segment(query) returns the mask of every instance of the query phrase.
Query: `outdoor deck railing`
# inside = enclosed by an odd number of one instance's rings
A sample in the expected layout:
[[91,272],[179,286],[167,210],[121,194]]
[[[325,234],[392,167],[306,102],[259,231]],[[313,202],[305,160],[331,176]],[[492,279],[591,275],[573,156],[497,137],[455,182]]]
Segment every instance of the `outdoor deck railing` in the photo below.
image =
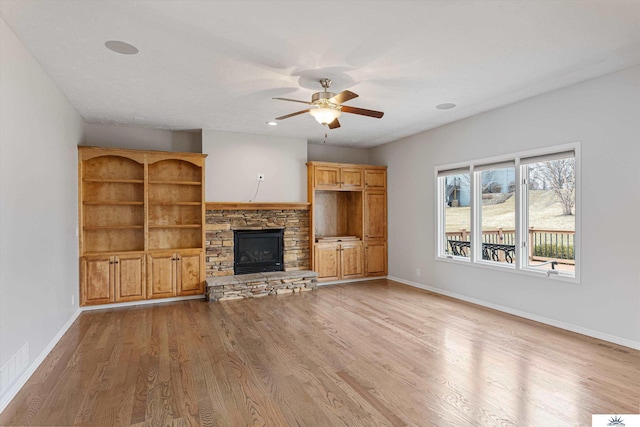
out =
[[[540,229],[530,228],[529,233],[529,259],[536,261],[546,261],[557,260],[564,264],[575,264],[574,244],[575,240],[575,230],[562,230]],[[501,261],[513,262],[515,247],[515,230],[505,230],[499,228],[495,230],[486,230],[482,231],[483,256],[486,260],[485,247],[489,251],[491,259],[495,258],[494,254],[498,253]],[[449,246],[454,255],[467,256],[458,254],[456,250],[466,251],[469,246],[457,244],[456,242],[469,242],[470,231],[463,229],[456,232],[447,232],[446,237],[449,242]],[[505,246],[505,248],[492,250],[500,246]],[[513,246],[513,254],[511,249]]]

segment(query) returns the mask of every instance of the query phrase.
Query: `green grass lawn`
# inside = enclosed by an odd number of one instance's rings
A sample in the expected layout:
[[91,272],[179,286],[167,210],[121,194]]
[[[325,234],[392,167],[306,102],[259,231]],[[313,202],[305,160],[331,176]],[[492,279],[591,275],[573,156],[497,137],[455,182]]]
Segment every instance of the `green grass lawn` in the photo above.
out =
[[[569,230],[575,230],[575,216],[562,216],[562,207],[552,190],[530,190],[530,217],[529,226],[538,229]],[[503,203],[483,206],[482,216],[483,220],[483,230],[502,228],[506,230],[515,228],[515,197],[511,197]],[[470,231],[470,207],[446,207],[446,232],[458,231],[463,228]]]

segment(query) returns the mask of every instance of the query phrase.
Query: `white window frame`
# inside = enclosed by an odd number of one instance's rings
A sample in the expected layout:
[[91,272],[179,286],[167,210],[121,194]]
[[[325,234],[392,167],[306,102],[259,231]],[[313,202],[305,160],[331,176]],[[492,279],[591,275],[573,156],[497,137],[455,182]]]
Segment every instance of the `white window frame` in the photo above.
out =
[[[574,283],[580,283],[581,202],[581,181],[580,140],[572,143],[559,145],[494,157],[437,166],[435,167],[436,221],[435,227],[436,233],[436,260],[476,267],[494,269],[543,278]],[[550,156],[573,151],[575,155],[575,228],[574,249],[575,269],[573,274],[557,270],[529,267],[521,254],[528,253],[528,204],[526,198],[528,191],[525,187],[524,166],[520,160],[525,158]],[[508,263],[482,260],[482,241],[481,228],[481,196],[481,183],[479,178],[483,167],[504,164],[508,162],[515,164],[515,249],[516,263]],[[461,170],[466,168],[469,170],[471,182],[470,207],[470,243],[471,249],[469,257],[462,257],[446,254],[446,240],[443,174],[447,171]]]

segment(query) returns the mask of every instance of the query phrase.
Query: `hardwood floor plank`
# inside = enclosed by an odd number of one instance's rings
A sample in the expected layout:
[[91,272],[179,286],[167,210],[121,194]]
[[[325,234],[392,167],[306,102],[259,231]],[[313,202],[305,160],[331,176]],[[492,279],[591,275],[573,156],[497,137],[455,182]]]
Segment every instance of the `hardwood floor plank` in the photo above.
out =
[[591,425],[591,413],[640,413],[640,352],[385,280],[377,280],[321,287],[314,292],[211,304],[199,300],[83,312],[0,417],[1,426],[51,425],[132,426],[402,426],[494,426]]

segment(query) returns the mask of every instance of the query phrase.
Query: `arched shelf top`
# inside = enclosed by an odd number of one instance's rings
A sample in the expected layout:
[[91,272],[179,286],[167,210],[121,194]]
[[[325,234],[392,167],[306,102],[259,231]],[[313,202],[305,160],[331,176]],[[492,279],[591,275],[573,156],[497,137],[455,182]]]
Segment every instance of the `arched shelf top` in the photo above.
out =
[[144,164],[132,158],[116,155],[98,155],[84,160],[83,173],[82,177],[86,180],[93,180],[98,179],[105,180],[138,180],[142,181],[144,178]]

